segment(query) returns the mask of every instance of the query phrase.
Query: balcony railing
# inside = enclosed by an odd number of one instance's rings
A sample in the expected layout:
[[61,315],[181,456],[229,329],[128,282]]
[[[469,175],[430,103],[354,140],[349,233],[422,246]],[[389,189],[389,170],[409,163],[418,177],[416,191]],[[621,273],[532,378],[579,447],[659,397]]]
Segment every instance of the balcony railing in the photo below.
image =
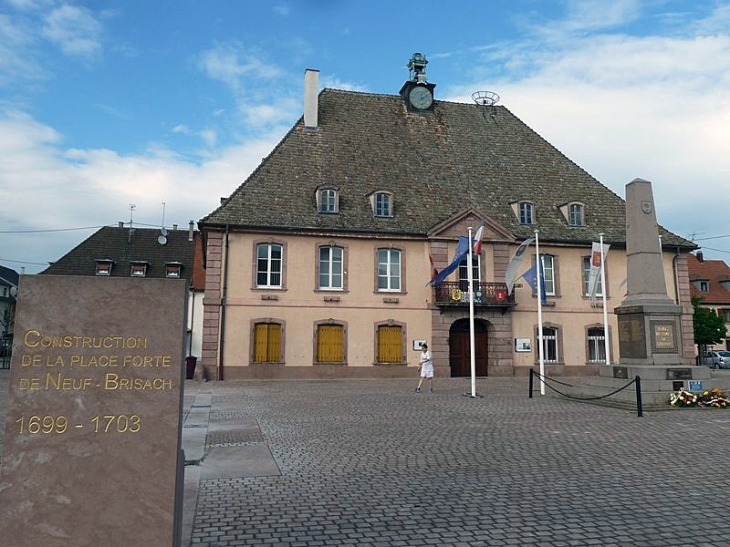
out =
[[[485,307],[510,307],[515,305],[514,293],[509,296],[506,284],[502,283],[475,282],[473,285],[475,289],[474,294],[474,305]],[[439,286],[434,288],[434,303],[438,306],[469,306],[468,282],[443,282]]]

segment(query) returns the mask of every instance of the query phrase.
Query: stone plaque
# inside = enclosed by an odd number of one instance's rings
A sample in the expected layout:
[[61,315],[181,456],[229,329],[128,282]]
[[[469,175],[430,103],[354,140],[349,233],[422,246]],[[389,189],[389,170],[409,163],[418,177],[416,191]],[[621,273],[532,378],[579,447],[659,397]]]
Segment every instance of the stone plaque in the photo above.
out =
[[657,352],[676,353],[677,349],[677,343],[675,331],[675,324],[671,321],[650,321],[652,336],[652,349]]
[[16,317],[0,483],[0,536],[5,547],[108,546],[173,546],[179,544],[179,492],[176,496],[180,459],[186,281],[178,279],[138,279],[40,275],[21,277]]
[[628,313],[617,314],[618,324],[619,344],[620,356],[630,358],[646,358],[646,339],[644,329],[644,314]]
[[687,380],[692,379],[692,374],[691,369],[687,368],[668,368],[667,371],[667,380]]
[[613,377],[619,379],[627,379],[628,377],[627,367],[623,366],[615,366],[613,370]]

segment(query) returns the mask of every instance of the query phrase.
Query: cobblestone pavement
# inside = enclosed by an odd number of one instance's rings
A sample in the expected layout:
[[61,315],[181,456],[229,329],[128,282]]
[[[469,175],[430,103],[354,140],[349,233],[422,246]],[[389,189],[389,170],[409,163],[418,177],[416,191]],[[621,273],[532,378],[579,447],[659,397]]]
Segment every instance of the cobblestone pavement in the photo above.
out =
[[478,379],[477,391],[481,398],[464,397],[471,390],[468,379],[437,379],[435,394],[413,394],[413,380],[283,381],[194,385],[188,391],[188,403],[194,389],[211,395],[210,425],[244,416],[255,421],[258,434],[207,436],[206,455],[220,447],[262,445],[268,448],[278,470],[276,475],[246,476],[246,461],[239,461],[240,476],[201,479],[190,543],[199,546],[294,546],[366,545],[372,547],[421,546],[648,546],[664,547],[681,543],[701,547],[727,545],[730,540],[729,510],[725,497],[730,488],[730,409],[676,409],[637,417],[636,412],[549,397],[527,398],[527,379]]
[[[186,381],[183,444],[199,439],[199,451],[186,451],[186,493],[191,511],[184,531],[185,545],[214,547],[233,546],[280,546],[292,547],[364,545],[370,547],[427,546],[475,547],[480,546],[603,546],[666,547],[680,544],[704,547],[730,544],[730,517],[726,496],[730,488],[730,409],[676,409],[637,417],[636,412],[539,395],[528,399],[526,379],[477,379],[478,398],[463,396],[470,391],[469,379],[436,379],[436,393],[413,394],[414,380],[273,381],[209,383]],[[7,394],[7,371],[0,372],[0,414]]]

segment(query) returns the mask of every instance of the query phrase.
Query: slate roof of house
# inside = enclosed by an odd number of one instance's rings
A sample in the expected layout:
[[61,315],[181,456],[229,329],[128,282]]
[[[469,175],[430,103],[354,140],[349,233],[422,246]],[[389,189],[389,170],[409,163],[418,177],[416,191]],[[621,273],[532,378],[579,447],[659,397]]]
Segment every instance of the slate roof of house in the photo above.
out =
[[11,286],[18,286],[19,278],[19,274],[15,270],[0,265],[0,285]]
[[[509,231],[519,240],[530,236],[539,227],[541,241],[583,244],[596,240],[602,231],[606,242],[618,247],[625,245],[625,201],[561,153],[504,107],[436,101],[433,115],[409,113],[401,96],[324,89],[319,95],[319,121],[317,130],[305,129],[302,117],[240,187],[214,211],[199,221],[199,227],[229,225],[235,229],[325,231],[393,235],[426,236],[431,229],[471,207]],[[316,207],[316,188],[327,183],[340,191],[340,214],[319,214]],[[368,197],[375,191],[393,192],[393,218],[375,218]],[[585,204],[585,227],[569,227],[558,206],[575,201]],[[534,203],[536,225],[521,225],[509,204],[525,200]],[[659,227],[664,246],[694,249],[696,245]]]
[[181,277],[190,280],[193,274],[194,242],[189,242],[189,230],[169,230],[166,237],[167,241],[165,245],[159,245],[160,228],[132,228],[131,235],[129,227],[103,227],[40,273],[42,274],[63,275],[96,275],[97,260],[114,260],[111,277],[130,277],[132,262],[144,261],[149,262],[145,278],[166,278],[166,263],[178,262],[182,263]]
[[[724,261],[718,260],[709,260],[701,259],[690,253],[688,256],[688,268],[690,283],[690,289],[691,297],[699,297],[703,299],[703,304],[708,305],[721,305],[730,306],[730,291],[722,286],[721,282],[730,282],[730,268]],[[700,280],[709,281],[709,292],[702,292],[691,282]]]

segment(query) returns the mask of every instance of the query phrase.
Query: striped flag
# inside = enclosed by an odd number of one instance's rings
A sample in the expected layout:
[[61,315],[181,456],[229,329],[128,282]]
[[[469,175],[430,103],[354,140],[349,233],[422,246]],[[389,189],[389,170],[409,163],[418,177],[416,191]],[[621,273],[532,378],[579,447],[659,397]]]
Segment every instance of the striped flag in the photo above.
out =
[[474,235],[473,242],[473,255],[479,255],[481,251],[482,244],[482,240],[484,228],[484,221],[482,220],[481,224],[478,229]]

